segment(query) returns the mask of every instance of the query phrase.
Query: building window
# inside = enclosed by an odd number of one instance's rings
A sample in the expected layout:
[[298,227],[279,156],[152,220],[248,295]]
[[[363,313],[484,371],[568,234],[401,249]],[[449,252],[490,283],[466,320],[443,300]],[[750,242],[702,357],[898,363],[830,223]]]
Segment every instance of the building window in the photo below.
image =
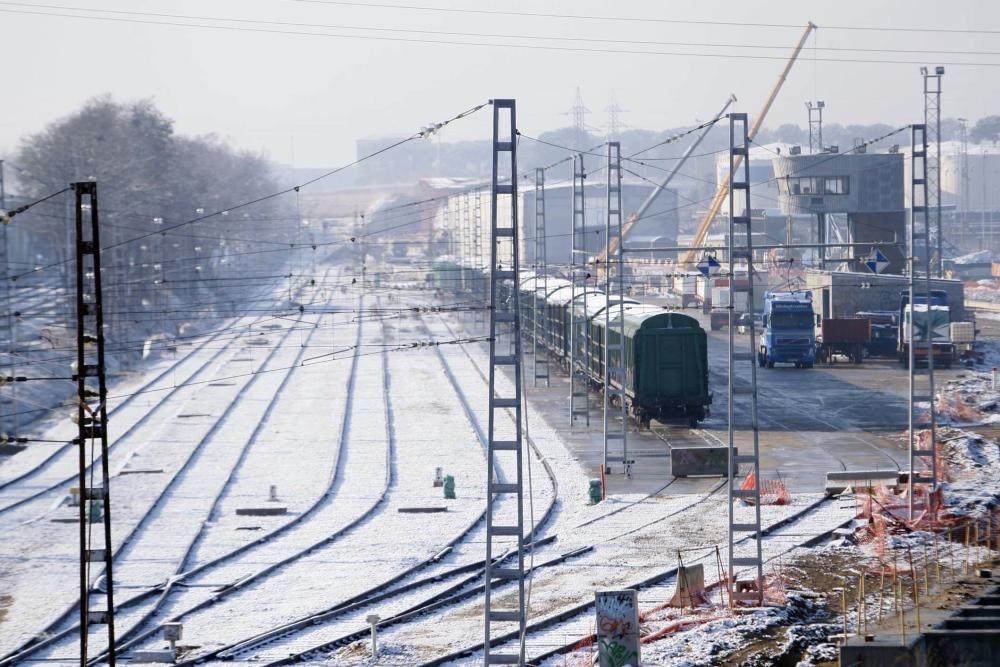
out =
[[833,176],[831,177],[786,177],[782,186],[782,194],[787,194],[795,196],[813,195],[845,195],[849,193],[849,176]]
[[836,176],[834,177],[825,177],[825,183],[824,194],[829,195],[845,195],[849,193],[849,177],[845,176]]

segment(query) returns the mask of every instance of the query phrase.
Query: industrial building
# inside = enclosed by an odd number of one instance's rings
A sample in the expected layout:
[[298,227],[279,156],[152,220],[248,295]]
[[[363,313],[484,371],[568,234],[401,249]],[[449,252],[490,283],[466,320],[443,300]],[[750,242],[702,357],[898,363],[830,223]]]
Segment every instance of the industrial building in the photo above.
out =
[[787,155],[777,157],[773,160],[782,212],[787,215],[806,214],[812,217],[814,230],[810,241],[820,244],[845,244],[837,248],[820,248],[814,251],[813,266],[826,269],[828,262],[835,261],[854,271],[862,270],[864,262],[873,249],[878,248],[889,261],[886,273],[901,274],[905,267],[906,222],[907,218],[904,194],[904,155],[897,153],[852,152]]
[[[969,145],[959,141],[942,141],[940,155],[940,171],[942,220],[946,258],[980,250],[997,250],[1000,246],[1000,147],[985,143]],[[909,178],[910,161],[908,157],[910,149],[906,147],[902,150],[907,154],[905,178]],[[909,206],[909,191],[906,195]]]
[[[906,208],[904,195],[903,155],[899,153],[833,152],[832,148],[824,152],[811,153],[796,145],[777,143],[753,147],[750,152],[751,199],[755,233],[754,246],[765,246],[821,243],[834,245],[824,249],[781,249],[781,258],[766,250],[756,254],[755,260],[766,265],[770,259],[796,258],[813,267],[860,270],[873,247],[877,247],[891,260],[886,272],[900,274],[904,271]],[[721,156],[716,163],[716,182],[721,183],[729,176],[728,156]],[[725,225],[725,211],[729,206],[725,203],[719,225]]]
[[[472,190],[465,188],[444,197],[434,216],[435,235],[447,246],[447,253],[469,263],[483,266],[489,260],[490,188]],[[660,257],[665,253],[637,252],[642,249],[676,245],[678,226],[678,198],[675,190],[665,189],[660,191],[648,212],[632,227],[625,240],[625,248],[637,251],[630,253],[629,258]],[[548,265],[565,267],[571,263],[572,237],[572,183],[559,182],[545,187],[546,260]],[[585,186],[584,229],[578,229],[578,241],[589,254],[596,254],[604,249],[607,208],[607,186],[597,178]],[[533,184],[522,182],[518,194],[518,214],[521,265],[527,267],[535,262],[535,190]],[[625,220],[642,205],[654,190],[654,186],[643,182],[624,181],[622,185],[622,215]],[[498,216],[506,215],[507,211],[500,208]]]
[[[649,210],[631,229],[624,240],[624,248],[635,250],[676,245],[678,229],[678,196],[673,189],[665,189],[660,192]],[[569,264],[572,242],[571,228],[573,188],[570,182],[545,187],[546,260],[550,264]],[[607,197],[606,184],[600,180],[586,184],[585,189],[584,230],[578,229],[578,241],[588,253],[595,254],[605,249],[605,229],[607,213]],[[523,244],[522,261],[527,265],[534,261],[535,190],[531,187],[522,189],[520,219],[523,239],[532,239]],[[655,188],[647,183],[626,180],[622,184],[622,218],[626,219],[641,207]],[[656,253],[630,253],[629,258],[656,256]]]

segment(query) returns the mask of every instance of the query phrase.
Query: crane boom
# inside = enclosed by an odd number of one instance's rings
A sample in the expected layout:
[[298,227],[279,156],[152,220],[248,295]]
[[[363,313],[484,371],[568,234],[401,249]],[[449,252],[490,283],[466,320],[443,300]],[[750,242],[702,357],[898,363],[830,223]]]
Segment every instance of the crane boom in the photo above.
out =
[[[710,227],[722,205],[728,192],[730,175],[727,175],[725,179],[720,183],[710,206],[695,234],[690,247],[679,262],[678,266],[690,265],[694,263],[697,250],[703,244]],[[765,103],[757,115],[753,124],[748,133],[748,140],[753,141],[799,55],[808,37],[817,26],[809,21],[805,29]],[[744,156],[736,156],[734,169],[741,165]]]
[[[677,163],[664,179],[650,194],[639,208],[629,216],[622,226],[620,238],[624,239],[638,221],[643,218],[646,212],[659,195],[669,184],[714,125],[715,121],[722,117],[731,104],[736,101],[736,96],[731,94],[723,107],[715,116],[712,124],[706,124],[695,140],[687,148],[679,159]],[[606,250],[601,250],[595,257],[595,264],[602,264],[606,258]],[[612,253],[616,253],[618,248],[618,237],[611,238],[609,248]]]

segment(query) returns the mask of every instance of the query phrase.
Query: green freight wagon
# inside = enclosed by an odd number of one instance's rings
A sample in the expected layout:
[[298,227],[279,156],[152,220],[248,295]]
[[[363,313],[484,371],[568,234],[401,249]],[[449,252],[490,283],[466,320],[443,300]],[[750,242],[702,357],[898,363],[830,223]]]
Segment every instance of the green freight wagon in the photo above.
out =
[[[707,335],[695,318],[676,312],[666,312],[660,307],[648,305],[626,306],[624,329],[625,337],[625,392],[628,411],[640,423],[646,425],[654,418],[660,421],[686,420],[692,428],[708,416],[712,395],[709,389],[707,346]],[[617,327],[612,325],[611,344],[617,342]]]

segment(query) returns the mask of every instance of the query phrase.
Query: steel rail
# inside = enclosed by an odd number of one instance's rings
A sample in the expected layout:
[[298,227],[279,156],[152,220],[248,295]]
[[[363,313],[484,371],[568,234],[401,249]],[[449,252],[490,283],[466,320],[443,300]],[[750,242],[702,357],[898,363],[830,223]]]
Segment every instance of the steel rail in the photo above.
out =
[[[260,375],[254,375],[239,391],[210,429],[192,450],[164,488],[143,515],[130,529],[114,550],[113,559],[117,559],[121,553],[139,533],[170,493],[183,475],[189,468],[224,421],[249,387],[253,385]],[[79,626],[60,631],[56,630],[76,611],[77,601],[33,638],[0,658],[0,667],[14,664],[61,639]],[[190,377],[196,377],[216,358],[228,348],[222,348]],[[274,356],[279,348],[274,346],[268,353],[264,365]],[[136,598],[149,596],[147,591]],[[292,332],[290,327],[286,332],[286,337]],[[135,598],[127,602],[135,603]],[[133,426],[129,432],[138,426]],[[124,607],[119,605],[119,611]],[[143,419],[149,418],[147,414]]]

